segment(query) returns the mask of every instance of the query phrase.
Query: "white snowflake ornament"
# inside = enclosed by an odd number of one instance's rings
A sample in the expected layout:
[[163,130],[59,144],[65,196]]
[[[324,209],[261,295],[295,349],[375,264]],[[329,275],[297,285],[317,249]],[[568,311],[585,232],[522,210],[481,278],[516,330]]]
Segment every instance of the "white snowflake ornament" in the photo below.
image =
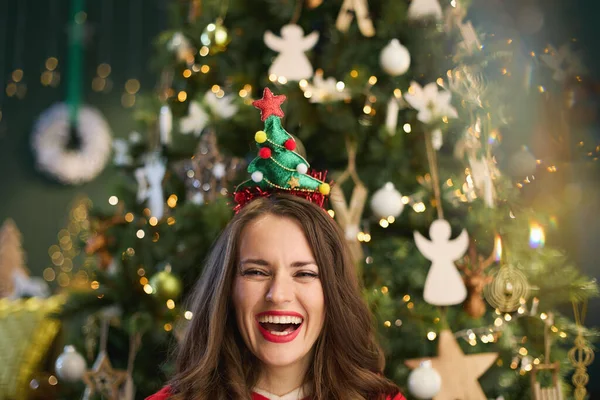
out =
[[200,103],[196,101],[192,101],[189,106],[188,111],[188,115],[184,117],[180,121],[180,129],[181,133],[186,134],[192,133],[196,136],[199,136],[208,123],[209,117],[206,111],[201,107]]
[[238,107],[233,102],[234,96],[230,95],[226,95],[219,97],[210,90],[205,93],[202,103],[193,100],[188,107],[188,115],[180,120],[180,129],[181,133],[188,134],[192,133],[196,136],[199,136],[212,118],[217,119],[228,119],[237,113]]
[[323,80],[323,74],[322,70],[318,70],[313,77],[312,84],[308,83],[304,85],[301,82],[301,87],[306,97],[308,97],[311,103],[328,103],[347,100],[352,98],[342,82],[338,82],[333,76]]
[[271,49],[280,53],[275,59],[269,70],[269,74],[284,78],[288,81],[297,81],[310,78],[313,74],[313,68],[310,62],[304,53],[316,45],[319,37],[319,33],[315,31],[306,36],[300,26],[293,24],[282,26],[281,33],[281,37],[277,36],[269,31],[265,32],[264,37],[265,44]]
[[450,104],[451,98],[451,92],[444,90],[438,91],[438,85],[434,82],[428,84],[422,87],[417,83],[413,81],[408,91],[404,96],[406,102],[415,109],[419,111],[417,118],[425,124],[429,124],[438,120],[445,116],[449,118],[458,118],[457,110]]

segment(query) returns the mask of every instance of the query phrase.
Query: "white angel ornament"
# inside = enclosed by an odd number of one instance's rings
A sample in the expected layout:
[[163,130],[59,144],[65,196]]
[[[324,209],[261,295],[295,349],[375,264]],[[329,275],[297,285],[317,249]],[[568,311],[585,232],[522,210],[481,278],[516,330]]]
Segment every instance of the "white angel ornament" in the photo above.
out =
[[269,75],[273,74],[279,77],[283,77],[289,81],[298,81],[304,79],[310,79],[313,75],[313,68],[310,62],[304,53],[316,45],[319,37],[319,33],[315,31],[306,36],[300,26],[293,24],[282,26],[281,33],[281,38],[269,31],[265,32],[264,37],[265,44],[271,49],[280,53],[276,58],[269,70]]
[[422,254],[432,262],[426,280],[424,290],[424,298],[429,304],[443,306],[460,304],[466,299],[467,293],[465,285],[459,272],[454,262],[463,256],[469,245],[468,233],[464,229],[456,239],[450,241],[451,231],[450,225],[446,220],[438,219],[431,224],[430,229],[431,242],[418,232],[414,232],[415,243]]

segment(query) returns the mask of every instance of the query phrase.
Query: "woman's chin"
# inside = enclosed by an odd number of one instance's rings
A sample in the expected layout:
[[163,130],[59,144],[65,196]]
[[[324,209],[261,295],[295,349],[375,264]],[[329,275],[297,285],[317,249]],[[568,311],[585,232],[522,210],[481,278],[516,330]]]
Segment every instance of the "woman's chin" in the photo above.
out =
[[261,352],[260,356],[259,358],[264,365],[268,367],[279,367],[277,368],[287,367],[298,363],[302,359],[301,355],[291,353],[290,351],[285,351],[282,349],[280,350],[275,350],[268,352]]

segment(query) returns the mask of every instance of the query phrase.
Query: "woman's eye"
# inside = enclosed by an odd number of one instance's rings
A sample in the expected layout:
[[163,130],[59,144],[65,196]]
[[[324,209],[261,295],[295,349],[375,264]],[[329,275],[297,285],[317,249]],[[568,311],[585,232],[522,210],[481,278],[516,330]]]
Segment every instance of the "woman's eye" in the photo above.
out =
[[297,277],[306,278],[317,278],[318,276],[318,274],[311,272],[301,272],[296,275]]
[[266,276],[268,275],[264,272],[260,270],[256,270],[252,269],[253,270],[247,270],[242,272],[242,275],[245,276]]

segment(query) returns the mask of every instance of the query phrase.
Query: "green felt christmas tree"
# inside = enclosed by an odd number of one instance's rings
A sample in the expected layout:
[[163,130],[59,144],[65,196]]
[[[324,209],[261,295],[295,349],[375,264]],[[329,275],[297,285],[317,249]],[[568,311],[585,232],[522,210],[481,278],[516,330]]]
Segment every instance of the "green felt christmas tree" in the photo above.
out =
[[329,195],[330,185],[308,174],[309,163],[300,155],[296,151],[296,140],[282,127],[281,119],[284,115],[280,106],[286,98],[284,95],[273,95],[269,89],[265,87],[262,99],[254,101],[252,105],[261,110],[261,119],[265,122],[264,129],[256,132],[255,140],[259,149],[258,156],[248,165],[248,171],[251,175],[251,179],[244,182],[236,188],[236,199],[238,203],[246,201],[248,197],[252,197],[253,189],[257,187],[262,191],[271,191],[275,190],[295,192],[302,192],[309,196],[320,194],[324,196]]

